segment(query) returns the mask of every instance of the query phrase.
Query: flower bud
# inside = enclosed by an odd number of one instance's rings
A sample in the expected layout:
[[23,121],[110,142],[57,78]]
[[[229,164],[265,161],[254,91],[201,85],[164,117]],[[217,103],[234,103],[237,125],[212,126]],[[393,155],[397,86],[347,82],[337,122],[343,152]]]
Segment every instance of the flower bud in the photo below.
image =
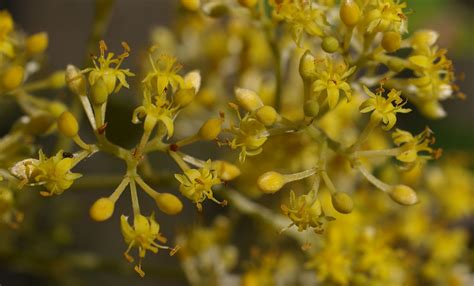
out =
[[263,174],[258,178],[257,183],[258,187],[265,193],[274,193],[280,190],[285,184],[285,179],[283,175],[277,172],[271,171],[270,171]]
[[67,111],[67,106],[62,103],[58,101],[52,101],[48,106],[48,111],[56,118],[58,118],[63,112]]
[[10,67],[9,67],[3,75],[2,78],[2,83],[3,87],[7,90],[12,90],[20,86],[23,81],[24,77],[24,69],[22,66],[18,65],[14,65]]
[[392,58],[394,59],[390,59],[387,63],[387,67],[388,66],[390,70],[397,72],[401,72],[405,67],[405,62],[403,59],[397,58]]
[[300,60],[299,67],[299,72],[301,77],[305,80],[310,80],[315,75],[314,70],[315,72],[315,59],[309,50],[307,50],[303,55]]
[[350,196],[343,192],[335,192],[331,197],[331,201],[334,208],[339,212],[345,214],[351,213],[353,209],[354,204],[352,199]]
[[415,204],[418,202],[418,199],[415,191],[411,188],[405,185],[396,185],[389,190],[389,195],[391,199],[400,204],[403,205],[407,206]]
[[96,221],[104,221],[110,218],[113,214],[114,210],[115,202],[113,201],[109,198],[104,197],[99,199],[91,206],[89,213],[91,218]]
[[198,132],[198,135],[201,139],[206,140],[214,140],[218,136],[221,131],[222,121],[220,118],[214,118],[206,121],[201,127]]
[[355,1],[351,0],[343,0],[341,4],[340,11],[339,15],[343,23],[348,27],[353,27],[358,23],[360,16],[360,11],[359,7]]
[[104,104],[107,100],[109,95],[107,87],[104,81],[100,78],[91,86],[90,92],[90,96],[91,100],[94,105],[100,105]]
[[266,126],[271,126],[275,123],[277,119],[277,115],[278,115],[276,111],[273,107],[266,105],[257,110],[256,112],[256,116],[259,121]]
[[228,6],[223,3],[223,1],[212,1],[204,4],[202,7],[203,12],[207,15],[214,18],[218,18],[226,15],[229,11],[229,10]]
[[217,176],[221,179],[225,181],[229,181],[232,180],[240,175],[241,173],[240,169],[235,165],[225,161],[219,160],[215,160],[217,161],[212,161],[212,169],[216,170]]
[[155,201],[161,211],[166,214],[171,215],[175,215],[181,212],[183,208],[183,205],[180,199],[174,195],[169,193],[160,193],[155,197]]
[[326,52],[328,53],[332,53],[336,52],[339,48],[339,44],[338,40],[334,37],[330,36],[324,38],[321,44],[322,49]]
[[401,44],[401,36],[399,33],[395,32],[386,32],[383,36],[381,44],[384,49],[389,53],[397,51],[400,48]]
[[183,89],[179,89],[174,96],[174,103],[179,106],[182,107],[184,107],[190,104],[193,100],[195,96],[195,92],[194,88],[187,88]]
[[263,106],[263,102],[262,101],[256,92],[249,89],[240,88],[236,88],[235,91],[235,95],[238,102],[241,107],[248,111],[253,111]]
[[78,132],[79,128],[78,122],[72,113],[68,111],[64,111],[59,117],[57,121],[58,129],[60,133],[67,137],[71,138],[76,136]]
[[181,5],[186,9],[190,11],[197,11],[199,9],[200,5],[200,0],[181,0]]
[[238,0],[239,4],[244,7],[251,8],[255,6],[258,0]]
[[319,111],[319,106],[318,101],[314,99],[309,99],[311,100],[306,101],[304,105],[304,110],[305,116],[311,117],[315,117],[318,115]]
[[48,46],[48,37],[47,33],[43,32],[42,32],[32,35],[26,39],[26,49],[27,53],[32,54],[40,54],[44,52]]
[[65,76],[66,82],[69,88],[74,94],[79,95],[86,95],[86,81],[85,77],[80,71],[78,68],[72,65],[68,65],[66,69],[66,72]]
[[201,76],[199,71],[197,69],[186,74],[184,78],[184,84],[185,88],[189,89],[193,88],[195,94],[199,92],[201,84]]
[[50,75],[48,80],[50,84],[51,87],[55,89],[63,88],[66,84],[65,79],[65,72],[61,70],[61,71],[54,72],[52,75]]

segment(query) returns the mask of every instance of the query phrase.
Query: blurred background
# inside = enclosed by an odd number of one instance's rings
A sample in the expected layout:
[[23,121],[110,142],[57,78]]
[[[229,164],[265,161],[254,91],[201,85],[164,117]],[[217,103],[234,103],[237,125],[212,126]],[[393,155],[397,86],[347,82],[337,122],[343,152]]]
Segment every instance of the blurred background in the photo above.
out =
[[[49,244],[38,244],[38,239],[25,239],[18,242],[20,246],[35,243],[33,250],[35,259],[28,267],[22,269],[10,264],[8,257],[0,257],[0,286],[30,285],[50,285],[51,281],[41,278],[42,267],[55,271],[68,271],[68,266],[62,261],[64,254],[76,255],[83,261],[84,269],[80,274],[85,281],[93,281],[93,285],[187,285],[177,259],[166,254],[146,256],[147,276],[143,279],[139,278],[122,258],[123,244],[117,219],[101,224],[93,223],[88,216],[87,207],[101,194],[108,194],[113,189],[87,189],[42,201],[40,209],[55,211],[38,218],[40,231],[46,240],[57,236],[65,240],[63,247],[51,249]],[[454,62],[457,74],[465,74],[465,80],[459,83],[461,89],[467,96],[465,101],[454,99],[444,102],[449,117],[432,122],[411,113],[402,120],[411,124],[405,128],[418,131],[428,124],[436,133],[437,145],[446,150],[459,150],[474,151],[474,100],[471,95],[474,91],[474,6],[474,0],[418,0],[408,2],[413,11],[409,18],[409,26],[434,29],[440,33],[439,46],[449,49],[448,55]],[[0,0],[0,8],[9,10],[17,24],[28,33],[47,31],[49,35],[48,62],[48,72],[64,68],[71,63],[83,67],[88,54],[97,50],[88,50],[88,42],[94,14],[95,0]],[[139,65],[138,54],[149,46],[150,32],[157,25],[170,26],[178,9],[177,0],[116,0],[104,39],[112,50],[120,51],[120,41],[127,41],[132,49],[132,54],[126,66],[136,70]],[[134,144],[137,136],[131,127],[130,119],[133,109],[125,93],[114,97],[110,107],[124,114],[115,120],[116,125],[109,128],[109,136],[129,145]],[[168,218],[162,227],[171,233],[165,233],[172,242],[177,223],[184,218],[194,217],[195,221],[201,220],[191,205],[185,205],[186,211],[177,217]],[[84,167],[100,176],[106,166],[109,173],[122,170],[121,163],[104,156],[103,164]],[[65,235],[60,226],[47,225],[52,216],[66,217],[65,228],[72,229],[72,233]],[[2,113],[0,124],[1,137],[7,132],[14,118]],[[101,271],[88,271],[90,263],[99,263]],[[100,262],[91,262],[97,253],[101,258]],[[123,199],[119,202],[128,208],[128,201]],[[206,216],[213,216],[213,210],[206,212]],[[116,275],[117,272],[126,272],[130,275]],[[97,193],[90,197],[90,192]]]

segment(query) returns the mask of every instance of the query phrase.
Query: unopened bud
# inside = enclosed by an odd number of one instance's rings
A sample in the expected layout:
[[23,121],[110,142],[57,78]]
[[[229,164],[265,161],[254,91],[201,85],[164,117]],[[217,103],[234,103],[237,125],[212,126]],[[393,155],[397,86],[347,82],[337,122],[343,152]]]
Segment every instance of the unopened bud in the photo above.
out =
[[324,38],[321,44],[322,49],[326,52],[328,53],[332,53],[336,52],[339,48],[339,44],[338,40],[334,37],[330,36]]
[[258,187],[265,193],[274,193],[278,191],[284,186],[286,182],[285,179],[283,175],[277,172],[271,171],[270,171],[263,174],[258,178],[257,183]]
[[74,137],[78,134],[79,126],[77,121],[73,114],[71,112],[65,111],[59,117],[57,121],[58,128],[59,132],[65,136],[70,138]]
[[236,88],[235,91],[235,95],[238,102],[241,107],[248,111],[253,111],[263,106],[263,102],[255,91],[248,89],[240,88]]
[[181,0],[181,5],[186,9],[190,11],[197,11],[199,9],[200,5],[200,0]]
[[239,4],[245,7],[250,8],[254,7],[256,4],[258,0],[238,0]]
[[304,105],[304,112],[306,116],[311,117],[315,117],[318,115],[319,111],[319,105],[318,101],[314,99],[309,99],[311,100],[306,101]]
[[78,68],[72,65],[68,65],[66,69],[66,72],[65,76],[66,82],[69,88],[74,94],[79,95],[86,95],[86,84],[87,84],[85,76],[82,74]]
[[161,193],[156,196],[155,201],[161,211],[169,215],[175,215],[181,212],[183,208],[183,205],[180,199],[174,195],[169,193]]
[[386,32],[383,37],[382,40],[381,44],[384,49],[389,53],[397,51],[400,48],[401,44],[401,36],[399,33],[395,32]]
[[353,209],[354,204],[352,199],[350,196],[343,192],[337,192],[333,194],[332,193],[331,200],[332,204],[335,209],[339,212],[345,214],[351,213]]
[[32,54],[40,54],[44,52],[48,46],[48,37],[47,33],[43,32],[42,32],[29,36],[26,40],[26,49],[27,53]]
[[275,123],[277,119],[277,115],[278,115],[276,111],[273,107],[266,105],[257,110],[256,112],[256,116],[259,121],[266,126],[271,126]]
[[3,75],[2,78],[2,83],[3,87],[7,90],[12,90],[18,87],[22,84],[24,77],[24,69],[22,66],[18,65],[14,65],[10,67],[9,67]]
[[107,100],[109,95],[107,87],[104,81],[100,78],[91,86],[90,92],[90,96],[91,100],[94,105],[100,105],[104,104]]
[[202,139],[205,140],[214,140],[220,134],[221,130],[222,123],[222,119],[218,118],[214,118],[206,121],[201,127],[198,132],[198,136]]
[[299,72],[301,76],[304,80],[310,80],[314,77],[315,73],[315,59],[314,57],[308,49],[303,55],[300,60],[299,67]]
[[240,169],[235,165],[225,161],[219,160],[215,160],[217,161],[212,161],[212,169],[216,170],[217,176],[221,179],[225,181],[229,181],[232,180],[240,175],[241,173]]
[[339,14],[342,21],[345,25],[349,27],[353,27],[358,23],[360,16],[360,11],[359,7],[355,1],[353,0],[343,0],[340,7],[340,12]]
[[389,195],[391,199],[398,203],[402,205],[408,206],[416,204],[418,200],[416,193],[413,189],[405,185],[396,185],[389,190]]
[[108,219],[113,215],[115,203],[109,198],[99,198],[91,207],[89,213],[92,219],[96,221],[104,221]]

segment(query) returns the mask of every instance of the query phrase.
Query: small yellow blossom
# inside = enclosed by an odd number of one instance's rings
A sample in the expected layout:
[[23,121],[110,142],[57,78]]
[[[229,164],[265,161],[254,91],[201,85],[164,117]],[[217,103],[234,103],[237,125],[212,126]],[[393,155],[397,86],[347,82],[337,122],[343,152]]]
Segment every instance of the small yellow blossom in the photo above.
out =
[[34,178],[35,182],[42,184],[48,191],[39,193],[45,196],[58,195],[62,194],[66,189],[70,188],[74,181],[82,176],[81,174],[71,172],[71,170],[74,166],[74,158],[63,157],[63,151],[59,151],[54,157],[47,158],[41,150],[39,152],[39,162],[37,163],[36,170],[37,174]]
[[174,117],[176,109],[172,107],[170,101],[167,99],[165,94],[155,95],[157,96],[152,97],[151,91],[146,87],[143,91],[143,100],[142,105],[136,108],[133,113],[132,122],[136,124],[140,122],[141,120],[145,119],[145,124],[144,126],[145,130],[151,131],[158,122],[163,123],[167,131],[167,136],[170,137],[174,134]]
[[153,71],[147,74],[143,81],[146,84],[150,86],[156,87],[156,91],[160,96],[170,85],[174,93],[178,88],[183,87],[184,83],[184,79],[178,74],[182,66],[177,63],[177,58],[167,55],[160,55],[158,59],[154,63],[150,55],[150,60],[153,70]]
[[364,15],[365,21],[367,23],[366,30],[368,33],[392,31],[397,32],[401,34],[407,32],[407,21],[406,17],[403,12],[403,9],[406,8],[406,3],[400,2],[400,0],[370,0],[367,9],[366,7],[367,11]]
[[[88,68],[82,71],[82,73],[89,73],[89,81],[90,85],[94,85],[99,79],[103,80],[107,87],[109,94],[113,92],[118,92],[122,86],[129,88],[126,78],[128,76],[134,76],[134,74],[127,69],[120,69],[123,60],[129,56],[130,48],[125,42],[121,42],[124,49],[124,52],[116,58],[114,58],[114,53],[109,52],[106,56],[107,47],[104,41],[100,41],[100,56],[98,57],[94,56],[93,59],[94,68]],[[116,86],[117,80],[118,80],[120,85]]]
[[382,96],[383,89],[379,89],[376,94],[372,92],[364,85],[364,91],[371,97],[363,102],[360,107],[360,111],[363,113],[372,112],[371,117],[375,120],[381,121],[386,125],[382,128],[385,130],[389,130],[395,125],[396,121],[396,113],[408,113],[412,109],[404,108],[402,107],[406,104],[400,96],[402,92],[393,89],[388,93],[386,98]]
[[[410,164],[409,166],[413,166],[417,163],[422,162],[433,157],[432,154],[436,156],[436,152],[428,145],[434,144],[434,139],[432,131],[428,127],[425,130],[416,136],[413,136],[410,132],[397,129],[392,135],[393,140],[396,145],[401,147],[401,153],[395,157],[402,162]],[[428,155],[419,155],[418,152],[424,152]]]
[[320,200],[315,197],[314,190],[307,194],[296,197],[294,191],[290,191],[289,207],[283,204],[281,207],[284,214],[289,217],[292,222],[290,226],[294,225],[298,227],[298,231],[303,231],[311,227],[315,233],[321,234],[324,230],[323,226],[325,221],[330,221],[335,219],[325,215],[323,210],[321,204]]
[[289,25],[293,39],[298,44],[300,44],[304,32],[311,36],[315,36],[322,37],[324,34],[324,28],[328,25],[326,20],[324,11],[316,8],[312,6],[312,1],[296,0],[285,0],[281,1],[274,1],[275,9],[275,17],[284,21]]
[[220,202],[214,198],[212,188],[214,186],[222,183],[222,182],[217,175],[216,171],[211,168],[211,161],[207,161],[203,167],[198,169],[189,169],[185,171],[183,175],[179,174],[175,174],[175,178],[181,183],[179,189],[182,194],[186,197],[194,202],[199,210],[203,209],[201,203],[207,198],[219,204],[225,204],[225,202]]
[[334,63],[332,59],[328,57],[321,59],[316,59],[315,66],[315,80],[312,85],[313,92],[318,96],[323,92],[326,93],[328,105],[331,109],[335,108],[339,100],[340,91],[344,91],[345,95],[349,101],[351,100],[352,90],[348,82],[348,77],[354,73],[356,68],[355,66],[350,68],[344,63]]
[[[125,258],[130,262],[134,261],[133,257],[129,255],[130,250],[134,247],[138,248],[139,263],[134,268],[139,275],[143,277],[145,274],[141,267],[141,260],[146,256],[146,251],[150,251],[154,253],[157,253],[159,249],[170,249],[169,247],[161,245],[155,242],[155,240],[165,243],[167,239],[160,234],[160,225],[155,221],[153,213],[149,218],[142,215],[138,215],[134,217],[133,228],[128,222],[128,217],[123,215],[121,217],[121,230],[126,244],[128,244],[128,248],[124,254]],[[172,249],[169,255],[173,255],[176,251],[176,249]]]

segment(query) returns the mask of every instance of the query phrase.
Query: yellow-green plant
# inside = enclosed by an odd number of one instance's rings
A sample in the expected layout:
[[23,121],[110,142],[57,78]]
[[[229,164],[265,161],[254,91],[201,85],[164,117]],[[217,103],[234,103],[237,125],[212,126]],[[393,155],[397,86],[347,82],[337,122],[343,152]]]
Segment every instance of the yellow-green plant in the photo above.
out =
[[[459,95],[451,62],[436,44],[438,33],[424,30],[407,33],[408,8],[406,2],[391,0],[319,0],[208,0],[181,0],[181,16],[177,17],[176,33],[160,27],[152,33],[152,46],[140,72],[123,67],[133,51],[124,41],[122,54],[111,53],[104,41],[99,41],[99,56],[93,56],[90,66],[79,68],[72,64],[44,79],[30,80],[46,50],[48,38],[44,32],[29,37],[14,29],[13,21],[7,11],[0,12],[0,94],[16,101],[25,114],[0,141],[1,156],[0,217],[2,222],[18,227],[22,216],[15,205],[14,193],[27,187],[40,188],[43,196],[61,195],[89,175],[72,172],[76,165],[100,152],[106,153],[123,161],[125,170],[111,195],[97,198],[88,211],[92,219],[101,222],[113,218],[116,204],[124,192],[130,191],[132,215],[120,214],[121,231],[126,245],[125,258],[133,264],[132,250],[137,248],[136,272],[143,277],[142,260],[148,251],[168,250],[170,255],[180,252],[186,274],[193,283],[200,284],[195,263],[204,263],[207,251],[221,257],[226,269],[235,265],[228,243],[229,221],[221,218],[211,229],[198,228],[181,235],[173,247],[160,232],[160,221],[183,210],[183,199],[191,201],[199,211],[205,211],[208,200],[260,218],[268,224],[302,244],[307,256],[306,268],[315,270],[316,280],[329,285],[415,285],[407,267],[399,262],[393,241],[426,235],[397,229],[384,233],[364,224],[381,227],[376,218],[389,213],[399,222],[416,218],[418,212],[425,212],[432,196],[445,196],[442,190],[427,195],[426,202],[417,193],[427,161],[440,158],[441,149],[435,149],[433,131],[427,128],[418,135],[400,129],[398,124],[404,114],[417,111],[428,119],[446,116],[441,101]],[[132,149],[108,139],[106,117],[110,97],[121,96],[122,88],[133,89],[141,98],[130,119],[141,131],[141,137]],[[261,261],[249,267],[242,276],[240,285],[274,285],[280,255],[288,261],[298,260],[289,252],[263,255]],[[150,155],[155,153],[171,158],[180,171],[175,174],[176,194],[156,191],[154,176],[159,176]],[[49,156],[43,150],[23,150],[20,145],[37,146],[35,139],[44,134],[55,134],[63,142],[75,142],[76,148],[66,144]],[[442,263],[454,264],[457,258],[435,253],[436,241],[427,246],[432,253],[432,266],[416,260],[409,261],[425,271],[427,279],[435,280],[434,273]],[[43,89],[56,89],[67,86],[82,113],[56,99],[46,99],[32,94]],[[184,150],[195,143],[211,144],[219,148],[218,156]],[[155,202],[160,212],[146,216],[140,205],[144,195]],[[270,197],[284,192],[281,215],[271,210]],[[458,216],[457,208],[443,198],[439,201],[451,216]],[[367,193],[367,182],[384,193],[384,197]],[[82,139],[80,132],[90,128],[95,139]],[[453,243],[465,243],[464,234],[459,234]],[[406,208],[399,208],[386,202],[387,197]],[[472,206],[466,205],[463,212],[472,214]],[[440,227],[437,236],[450,236]],[[308,237],[307,230],[323,235]],[[384,207],[371,208],[371,202]],[[83,114],[88,124],[81,124]]]

